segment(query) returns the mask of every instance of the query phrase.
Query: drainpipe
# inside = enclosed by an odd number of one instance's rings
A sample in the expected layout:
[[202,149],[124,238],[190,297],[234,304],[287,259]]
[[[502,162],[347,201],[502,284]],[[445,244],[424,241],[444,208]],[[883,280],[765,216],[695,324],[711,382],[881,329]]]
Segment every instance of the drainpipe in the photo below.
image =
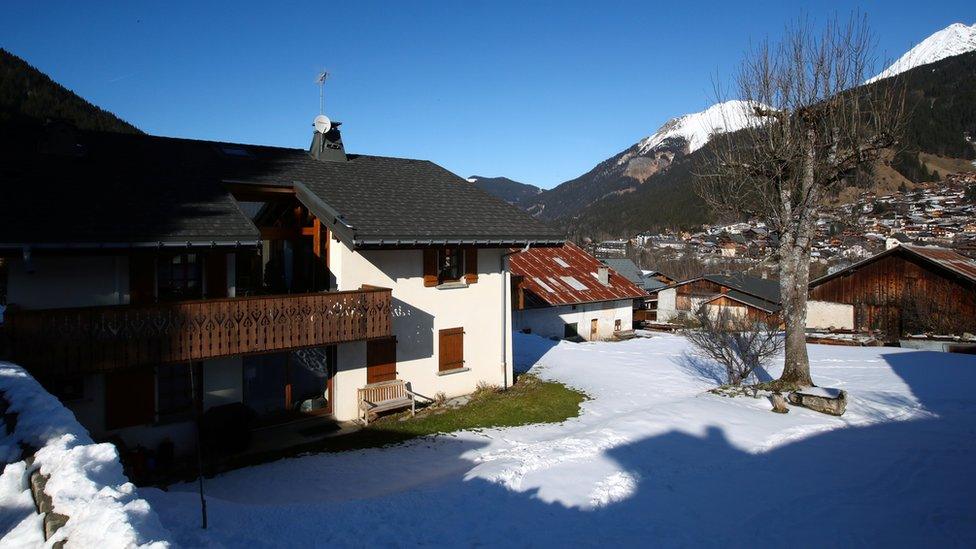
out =
[[500,273],[502,277],[502,290],[501,299],[502,309],[501,332],[501,365],[503,372],[503,389],[507,389],[509,385],[507,370],[507,336],[509,329],[507,326],[506,319],[511,310],[507,305],[507,300],[510,293],[510,285],[505,277],[506,271],[505,266],[505,262],[508,256],[529,250],[531,243],[527,242],[524,248],[521,250],[504,253],[500,256]]

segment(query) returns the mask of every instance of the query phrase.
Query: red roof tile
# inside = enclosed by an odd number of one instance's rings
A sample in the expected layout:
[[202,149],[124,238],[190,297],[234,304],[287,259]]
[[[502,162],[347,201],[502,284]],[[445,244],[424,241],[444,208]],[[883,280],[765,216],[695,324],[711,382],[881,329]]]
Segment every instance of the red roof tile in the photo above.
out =
[[600,261],[577,246],[567,242],[562,248],[535,248],[512,255],[510,261],[510,268],[513,275],[522,277],[519,287],[525,291],[527,306],[554,306],[646,297],[647,293],[609,267],[609,285],[602,285],[597,278],[598,269],[605,266]]

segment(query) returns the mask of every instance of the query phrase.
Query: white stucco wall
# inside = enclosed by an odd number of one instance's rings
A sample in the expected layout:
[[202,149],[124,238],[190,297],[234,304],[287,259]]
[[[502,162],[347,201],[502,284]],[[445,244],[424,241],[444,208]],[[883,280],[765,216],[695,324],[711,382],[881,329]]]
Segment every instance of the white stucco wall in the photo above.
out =
[[113,305],[128,303],[128,261],[125,256],[34,256],[28,265],[21,257],[10,261],[8,275],[8,303],[26,309],[34,309]]
[[[357,290],[364,284],[391,288],[393,299],[393,332],[397,339],[397,376],[409,383],[414,392],[429,398],[442,391],[449,397],[471,393],[480,381],[499,386],[510,384],[512,379],[510,295],[508,289],[509,274],[499,267],[504,249],[478,249],[478,282],[457,288],[425,287],[423,281],[423,250],[378,250],[355,252],[339,242],[333,242],[330,248],[330,267],[336,277],[339,290]],[[339,372],[334,381],[335,415],[340,420],[354,419],[357,415],[356,390],[366,384],[365,342],[339,345],[337,365]],[[438,330],[464,327],[464,358],[467,371],[438,376]]]
[[809,300],[807,304],[807,310],[806,327],[809,329],[827,329],[831,328],[844,329],[854,329],[854,308],[852,304],[847,304],[813,300]]
[[576,323],[579,336],[586,340],[590,340],[591,321],[596,318],[598,325],[596,339],[603,340],[612,338],[614,334],[615,320],[621,320],[621,331],[632,330],[633,309],[632,300],[621,300],[565,306],[528,309],[514,312],[515,330],[530,330],[534,334],[551,338],[564,338],[566,324]]
[[676,288],[670,288],[658,291],[657,314],[657,322],[670,322],[676,315]]

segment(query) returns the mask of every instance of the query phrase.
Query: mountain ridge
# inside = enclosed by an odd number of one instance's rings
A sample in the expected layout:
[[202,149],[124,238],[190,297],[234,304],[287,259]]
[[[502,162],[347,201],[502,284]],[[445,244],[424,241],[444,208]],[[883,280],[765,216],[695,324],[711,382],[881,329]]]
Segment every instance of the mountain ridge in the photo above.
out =
[[933,63],[952,56],[960,55],[976,50],[976,24],[970,26],[960,23],[953,23],[947,27],[932,34],[916,45],[880,73],[865,81],[865,85],[879,80],[897,75],[916,67]]
[[110,112],[98,107],[57,82],[21,58],[0,47],[0,125],[8,126],[35,125],[50,119],[60,119],[67,120],[80,129],[126,133],[143,133],[139,129]]
[[[672,118],[651,135],[598,164],[588,172],[519,203],[520,207],[548,221],[564,224],[570,230],[619,236],[621,229],[640,230],[664,226],[691,225],[711,221],[701,202],[692,191],[691,167],[680,167],[708,143],[716,117],[705,114],[726,103],[719,103],[699,112]],[[954,55],[956,51],[969,48],[967,38],[971,30],[976,50],[976,27],[954,24],[929,36],[885,70],[911,73],[913,82],[909,99],[919,109],[910,116],[905,138],[906,150],[897,155],[890,168],[879,166],[875,177],[889,187],[893,178],[909,182],[929,181],[938,176],[937,169],[921,158],[919,152],[951,159],[972,159],[976,153],[976,97],[965,77],[954,77],[941,68],[948,66],[967,74],[976,66],[976,51]],[[696,116],[702,120],[696,133],[680,126]],[[641,201],[669,200],[669,209],[654,208]],[[939,57],[936,61],[909,67],[901,59],[917,61]],[[740,120],[738,125],[727,123],[729,132],[741,129],[745,122]],[[935,105],[935,97],[943,99]]]

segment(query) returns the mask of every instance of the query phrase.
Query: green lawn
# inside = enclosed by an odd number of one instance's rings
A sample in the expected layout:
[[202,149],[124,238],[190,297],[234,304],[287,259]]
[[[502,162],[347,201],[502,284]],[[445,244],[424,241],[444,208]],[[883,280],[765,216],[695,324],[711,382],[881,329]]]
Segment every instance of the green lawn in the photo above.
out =
[[340,451],[381,446],[405,441],[419,436],[473,429],[559,422],[578,416],[581,403],[588,398],[585,394],[555,382],[544,381],[524,373],[508,391],[483,390],[476,393],[467,405],[455,409],[433,408],[418,411],[417,417],[409,418],[409,411],[380,418],[356,433],[323,440],[321,451]]
[[[512,387],[505,391],[488,389],[476,391],[467,405],[455,408],[432,406],[418,409],[416,417],[410,417],[409,411],[383,416],[357,432],[323,439],[316,442],[289,446],[279,450],[230,456],[217,460],[208,460],[204,467],[207,476],[234,469],[251,466],[305,453],[336,452],[377,447],[400,443],[420,436],[464,430],[560,422],[579,415],[580,404],[588,398],[585,394],[555,382],[543,381],[529,374],[522,374]],[[192,480],[197,472],[195,466],[175,473],[174,477],[186,481]]]

